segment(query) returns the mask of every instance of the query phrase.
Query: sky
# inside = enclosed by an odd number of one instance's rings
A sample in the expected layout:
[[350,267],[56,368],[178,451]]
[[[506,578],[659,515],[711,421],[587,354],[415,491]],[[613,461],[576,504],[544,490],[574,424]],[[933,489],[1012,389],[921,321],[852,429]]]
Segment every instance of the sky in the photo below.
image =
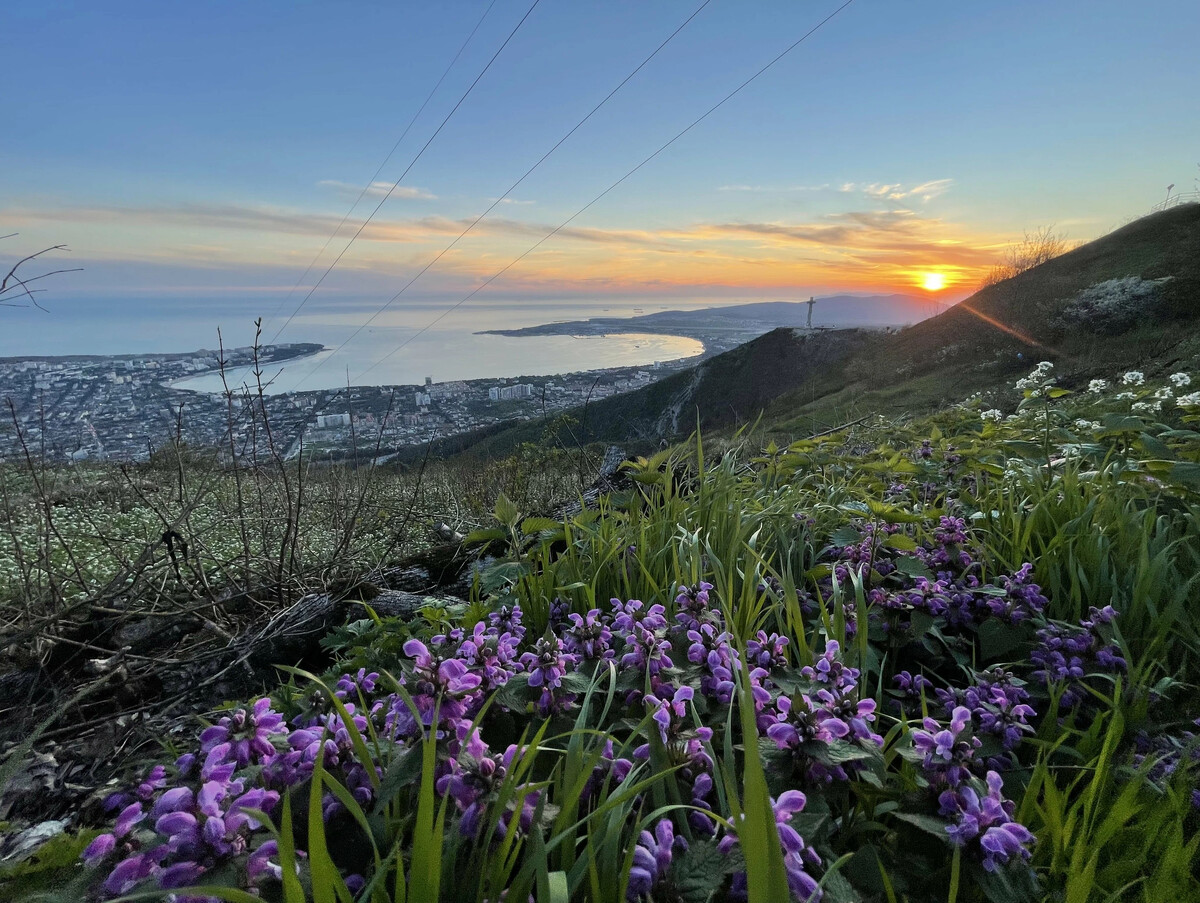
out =
[[[938,303],[964,298],[1022,232],[1050,225],[1073,241],[1089,240],[1149,211],[1167,192],[1200,189],[1200,5],[1193,0],[976,2],[854,0],[752,83],[518,262],[514,261],[839,7],[841,0],[770,2],[711,0],[664,48],[449,252],[446,247],[689,17],[703,0],[584,3],[567,0],[408,2],[103,3],[9,0],[0,39],[6,70],[0,150],[0,237],[0,264],[56,244],[68,246],[22,266],[21,275],[81,267],[39,281],[41,310],[0,308],[0,355],[173,350],[213,344],[215,324],[244,344],[261,315],[268,340],[314,341],[377,326],[460,328],[847,292],[924,294]],[[399,178],[391,195],[348,248],[352,235]]]

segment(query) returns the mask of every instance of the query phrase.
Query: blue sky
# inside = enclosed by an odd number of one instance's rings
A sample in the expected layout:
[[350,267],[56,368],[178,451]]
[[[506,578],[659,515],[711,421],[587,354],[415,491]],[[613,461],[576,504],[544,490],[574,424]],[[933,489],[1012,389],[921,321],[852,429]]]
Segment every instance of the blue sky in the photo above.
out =
[[[1171,183],[1189,192],[1200,174],[1200,5],[1193,2],[885,2],[856,0],[796,51],[480,295],[469,306],[552,310],[790,298],[825,291],[918,291],[925,272],[944,273],[948,297],[961,297],[1021,230],[1054,224],[1072,239],[1090,239],[1148,210]],[[151,321],[170,348],[189,337],[177,325],[288,311],[304,294],[290,292],[482,15],[488,3],[58,3],[8,2],[0,40],[7,68],[5,138],[0,144],[0,234],[21,233],[0,243],[4,261],[50,244],[68,244],[52,265],[85,267],[46,282],[48,313],[6,310],[0,353],[56,351],[44,327],[54,322],[62,343],[117,342],[134,321]],[[368,317],[684,20],[701,2],[541,2],[307,307],[350,326]],[[547,233],[834,9],[837,2],[712,2],[671,43],[480,226],[396,303],[395,317],[452,304]],[[380,178],[396,179],[533,1],[498,0]],[[320,272],[350,236],[343,230],[315,269]],[[369,193],[352,225],[377,202]]]

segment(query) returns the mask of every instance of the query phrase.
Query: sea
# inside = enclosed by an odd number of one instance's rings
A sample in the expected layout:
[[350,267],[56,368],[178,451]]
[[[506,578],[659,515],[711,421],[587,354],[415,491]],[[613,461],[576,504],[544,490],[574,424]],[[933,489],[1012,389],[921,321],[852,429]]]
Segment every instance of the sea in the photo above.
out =
[[[302,310],[275,339],[287,316],[264,317],[263,342],[324,344],[326,351],[273,365],[264,373],[272,393],[339,388],[349,385],[420,385],[430,376],[435,382],[544,376],[615,367],[642,366],[701,355],[703,343],[687,337],[632,333],[601,336],[544,336],[514,337],[478,334],[481,330],[506,329],[599,316],[618,317],[652,313],[669,307],[657,299],[655,304],[569,302],[558,306],[551,302],[465,305],[447,314],[447,306],[435,303],[399,306],[386,312],[368,327],[360,328],[372,312],[348,311],[331,305]],[[197,304],[172,315],[162,310],[130,317],[99,316],[100,311],[51,312],[44,320],[63,319],[61,327],[31,331],[8,347],[7,336],[0,336],[0,355],[126,354],[176,352],[218,348],[217,329],[226,348],[252,344],[255,312],[216,311]],[[176,383],[182,388],[219,393],[223,384],[215,371]],[[251,379],[247,371],[231,371],[226,375],[233,386]],[[669,308],[712,306],[712,302],[672,303]]]

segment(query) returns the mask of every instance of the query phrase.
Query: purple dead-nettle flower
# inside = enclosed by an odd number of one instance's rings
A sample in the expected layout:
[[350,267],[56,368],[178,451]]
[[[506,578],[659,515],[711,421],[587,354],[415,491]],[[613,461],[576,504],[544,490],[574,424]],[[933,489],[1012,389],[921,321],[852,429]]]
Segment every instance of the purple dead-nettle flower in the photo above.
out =
[[841,645],[835,640],[829,640],[823,653],[816,660],[812,666],[805,666],[800,673],[809,680],[816,681],[834,692],[852,692],[856,689],[859,670],[845,666],[838,656]]
[[633,599],[623,602],[615,598],[611,600],[614,612],[612,628],[623,634],[633,634],[637,628],[653,631],[665,629],[667,625],[664,605],[657,603],[647,606],[641,600]]
[[251,887],[258,887],[270,881],[278,882],[282,880],[282,869],[277,860],[279,854],[277,840],[268,840],[262,844],[250,855],[247,865],[247,872],[248,882]]
[[713,588],[711,584],[702,581],[695,587],[681,586],[675,599],[676,611],[676,621],[686,630],[697,630],[702,624],[709,623],[719,625],[724,621],[720,611],[711,607],[710,593]]
[[611,787],[621,783],[628,777],[635,764],[632,760],[622,757],[616,757],[612,740],[605,741],[600,758],[587,782],[581,795],[582,800],[589,801],[595,798],[607,784]]
[[502,785],[507,773],[507,766],[500,758],[489,755],[483,755],[478,757],[466,756],[450,761],[451,771],[437,780],[436,791],[442,795],[449,794],[461,814],[460,833],[466,837],[477,837],[480,825],[480,816],[484,813],[493,792]]
[[[684,765],[687,775],[711,771],[713,764],[704,745],[712,740],[712,729],[704,726],[696,727],[688,712],[688,704],[694,700],[694,689],[689,686],[673,688],[665,684],[659,687],[664,696],[647,695],[644,700],[674,763]],[[634,751],[635,758],[646,759],[649,755],[649,744],[644,744]]]
[[578,665],[579,657],[566,651],[563,641],[557,636],[549,635],[538,640],[533,651],[525,653],[521,658],[522,665],[529,674],[529,686],[543,689],[536,708],[543,716],[566,711],[574,701],[574,694],[562,691],[562,680],[569,671],[573,671]]
[[498,633],[509,633],[520,643],[524,638],[526,630],[522,625],[522,612],[519,606],[515,604],[510,608],[506,606],[502,606],[496,611],[489,614],[489,623]]
[[104,833],[99,835],[90,843],[81,856],[86,865],[90,867],[95,867],[112,853],[116,848],[118,839],[111,833]]
[[232,715],[223,717],[217,723],[201,733],[201,753],[208,753],[218,745],[229,743],[238,769],[251,764],[260,764],[275,754],[275,748],[270,739],[272,735],[288,733],[282,715],[272,710],[270,698],[263,698],[254,702],[250,710],[238,709]]
[[465,635],[465,631],[460,627],[456,627],[444,633],[432,636],[429,641],[429,645],[434,647],[438,650],[439,654],[452,655],[464,639]]
[[539,639],[535,645],[534,650],[521,656],[521,663],[529,674],[529,685],[536,688],[543,687],[554,689],[560,688],[562,679],[568,672],[574,670],[578,664],[577,656],[567,651],[562,640],[556,636],[551,635]]
[[566,627],[572,607],[570,601],[561,598],[556,596],[549,606],[548,628],[555,633],[560,633],[562,629]]
[[673,668],[673,663],[669,655],[671,644],[665,637],[641,624],[637,624],[627,636],[625,642],[625,652],[620,660],[620,667],[625,668],[635,668],[655,678],[665,668]]
[[923,695],[927,695],[933,688],[932,682],[921,674],[913,674],[907,671],[901,671],[895,675],[893,679],[898,688],[905,698],[919,700]]
[[[690,804],[695,807],[712,811],[713,807],[711,796],[714,789],[714,784],[712,776],[706,772],[697,775],[692,784]],[[712,837],[716,832],[716,824],[712,817],[703,812],[692,809],[687,816],[689,825],[696,834],[703,837]]]
[[[157,860],[154,854],[159,851],[154,850],[144,853],[139,853],[124,859],[115,866],[103,883],[104,889],[114,897],[126,894],[142,881],[158,871],[160,855]],[[161,855],[166,855],[164,849]]]
[[788,667],[788,661],[785,650],[789,639],[776,633],[768,634],[760,629],[755,636],[747,641],[747,662],[750,667],[758,667],[769,671],[773,669],[782,669]]
[[1046,598],[1042,596],[1038,585],[1032,583],[1032,564],[1026,563],[1010,577],[1002,575],[999,580],[999,584],[1005,591],[1005,597],[985,596],[987,606],[992,614],[1010,623],[1016,623],[1026,620],[1042,612],[1047,604]]
[[364,667],[354,675],[344,674],[339,678],[334,694],[342,702],[356,702],[362,700],[369,700],[375,693],[380,675],[376,672],[367,672]]
[[1046,685],[1056,684],[1061,686],[1060,708],[1067,712],[1088,699],[1087,683],[1089,675],[1123,673],[1128,667],[1118,645],[1111,638],[1109,626],[1118,613],[1108,605],[1103,609],[1091,608],[1079,627],[1052,622],[1037,631],[1038,644],[1031,650],[1030,657],[1035,667],[1032,678]]
[[[784,856],[784,862],[789,888],[795,900],[813,903],[822,899],[823,892],[809,871],[820,867],[821,861],[816,852],[808,846],[801,835],[789,824],[794,815],[802,811],[806,804],[806,796],[799,791],[790,789],[771,801],[774,812],[779,840]],[[719,851],[727,855],[738,843],[737,828],[739,822],[735,821],[732,831],[728,830],[717,845]],[[735,874],[731,889],[731,897],[745,900],[747,893],[747,880],[744,871]]]
[[671,866],[673,853],[686,851],[687,845],[685,838],[675,836],[672,822],[667,818],[663,818],[656,825],[653,833],[647,830],[641,831],[633,851],[633,863],[630,871],[626,897],[630,901],[637,901],[649,896],[653,888],[665,877]]
[[704,671],[700,680],[701,693],[723,703],[729,703],[735,690],[733,672],[740,667],[737,651],[731,646],[732,636],[727,632],[718,632],[718,627],[707,623],[687,632],[688,645],[687,654],[688,660],[703,667]]
[[167,781],[165,765],[154,765],[135,789],[136,798],[146,801],[150,800],[156,792],[166,786]]
[[964,706],[958,706],[952,711],[949,725],[944,727],[932,717],[923,720],[924,729],[912,730],[913,748],[923,755],[922,770],[931,783],[955,788],[967,780],[975,763],[975,754],[982,744],[970,731],[972,722],[971,711]]
[[938,798],[942,815],[951,820],[946,829],[952,844],[963,847],[977,840],[984,870],[995,871],[1014,858],[1029,860],[1032,854],[1029,848],[1035,840],[1034,835],[1022,825],[1012,820],[1014,805],[1002,797],[1002,780],[995,771],[989,771],[986,776],[987,794],[981,798],[973,786],[967,785],[945,790]]
[[[1004,750],[1011,751],[1028,735],[1034,732],[1028,720],[1037,714],[1027,702],[1029,694],[1015,675],[998,667],[976,675],[975,684],[962,689],[939,689],[936,696],[948,714],[959,704],[969,708],[980,733],[996,736]],[[988,762],[993,768],[1002,768],[1012,763],[1006,759],[995,759]]]
[[470,674],[462,661],[455,659],[437,660],[424,643],[412,638],[403,645],[403,653],[415,660],[411,688],[413,695],[458,697],[474,693],[482,682],[478,675]]
[[468,664],[469,669],[481,678],[480,688],[485,692],[505,685],[514,673],[524,668],[519,659],[518,640],[510,633],[498,633],[494,628],[490,629],[481,622],[476,622],[471,634],[462,641],[456,656]]
[[816,697],[822,709],[830,716],[846,724],[853,739],[873,744],[879,747],[883,747],[883,738],[869,727],[875,720],[876,701],[870,698],[858,700],[852,686],[848,691],[836,693],[822,688],[817,691]]
[[846,737],[850,732],[849,725],[817,704],[807,694],[798,694],[793,697],[781,696],[776,702],[776,721],[768,727],[766,733],[779,749],[790,749],[800,755],[803,745],[813,742],[826,743]]
[[573,612],[568,617],[569,625],[563,632],[564,641],[569,652],[586,661],[609,660],[614,656],[612,645],[613,635],[606,619],[598,609],[590,609],[585,616]]

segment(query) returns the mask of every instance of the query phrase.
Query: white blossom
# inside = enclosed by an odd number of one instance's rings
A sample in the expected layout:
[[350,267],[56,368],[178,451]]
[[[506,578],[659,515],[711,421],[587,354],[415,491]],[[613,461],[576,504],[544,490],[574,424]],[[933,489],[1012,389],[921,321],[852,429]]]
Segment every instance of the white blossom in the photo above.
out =
[[1172,387],[1164,386],[1155,391],[1152,398],[1159,400],[1169,400],[1173,398],[1174,394],[1171,388]]
[[1004,416],[1002,412],[998,409],[989,409],[981,412],[980,416],[982,420],[987,421],[1000,422]]
[[1132,400],[1137,398],[1137,394],[1133,392],[1125,391],[1114,396],[1114,400]]
[[1152,402],[1142,401],[1140,402],[1135,402],[1131,407],[1132,412],[1147,414],[1156,412],[1161,409],[1161,401]]
[[1145,381],[1144,372],[1135,370],[1126,372],[1122,378],[1123,385],[1139,386],[1143,385]]
[[1176,404],[1180,407],[1200,407],[1200,391],[1181,396],[1176,400]]
[[1097,421],[1091,421],[1084,419],[1077,419],[1074,423],[1077,429],[1084,430],[1097,430],[1101,428],[1101,424]]
[[1109,385],[1108,381],[1104,379],[1094,379],[1089,382],[1087,391],[1093,393],[1100,393],[1107,389]]
[[1188,387],[1191,383],[1191,378],[1187,373],[1181,372],[1170,374],[1169,380],[1175,387],[1179,388]]

